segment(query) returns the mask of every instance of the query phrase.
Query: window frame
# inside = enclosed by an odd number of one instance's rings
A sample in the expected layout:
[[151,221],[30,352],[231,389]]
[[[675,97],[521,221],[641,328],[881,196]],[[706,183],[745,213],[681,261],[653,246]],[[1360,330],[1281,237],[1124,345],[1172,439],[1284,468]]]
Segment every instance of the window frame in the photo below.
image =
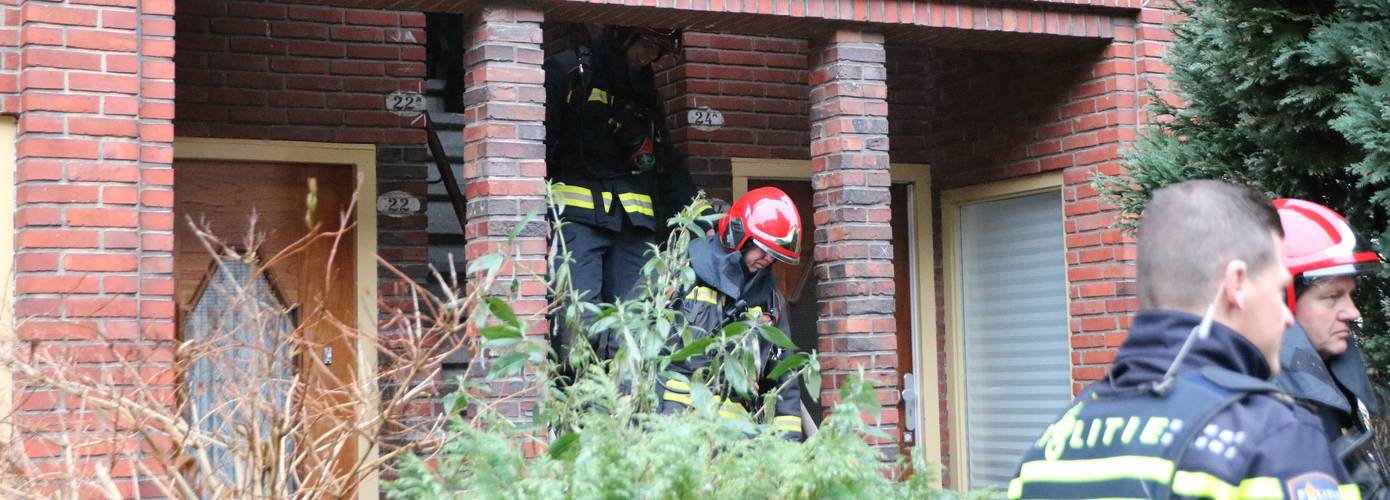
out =
[[[1059,201],[1063,206],[1063,228],[1065,234],[1065,185],[1062,173],[1057,171],[941,191],[940,199],[942,246],[942,266],[945,339],[944,353],[949,437],[950,465],[945,474],[952,488],[962,492],[968,490],[969,474],[969,452],[965,429],[968,424],[966,416],[964,338],[963,325],[964,317],[960,214],[962,207],[972,204],[1014,198],[1052,191],[1059,191]],[[1069,271],[1070,265],[1066,260],[1066,242],[1064,233],[1063,238],[1063,268]],[[1070,295],[1068,291],[1066,317],[1070,326]],[[1074,374],[1069,369],[1067,375],[1071,385],[1075,384]],[[1064,288],[1070,291],[1070,280],[1064,277]],[[1068,365],[1072,351],[1068,332]]]

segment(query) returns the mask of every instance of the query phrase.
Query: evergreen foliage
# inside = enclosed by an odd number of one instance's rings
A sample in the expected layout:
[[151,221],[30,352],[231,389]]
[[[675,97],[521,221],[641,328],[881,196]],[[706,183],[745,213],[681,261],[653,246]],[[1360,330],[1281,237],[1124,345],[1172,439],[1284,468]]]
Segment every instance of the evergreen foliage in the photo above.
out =
[[[1176,38],[1168,55],[1174,101],[1166,101],[1155,93],[1152,113],[1161,118],[1142,134],[1135,148],[1125,154],[1128,175],[1096,177],[1096,187],[1126,214],[1121,223],[1131,228],[1153,189],[1192,178],[1217,178],[1256,186],[1277,197],[1301,198],[1321,203],[1341,212],[1384,255],[1390,232],[1390,74],[1390,0],[1203,0],[1179,3],[1185,19],[1174,26]],[[1360,281],[1356,299],[1365,318],[1357,335],[1373,374],[1383,384],[1390,381],[1390,337],[1387,306],[1390,272]]]

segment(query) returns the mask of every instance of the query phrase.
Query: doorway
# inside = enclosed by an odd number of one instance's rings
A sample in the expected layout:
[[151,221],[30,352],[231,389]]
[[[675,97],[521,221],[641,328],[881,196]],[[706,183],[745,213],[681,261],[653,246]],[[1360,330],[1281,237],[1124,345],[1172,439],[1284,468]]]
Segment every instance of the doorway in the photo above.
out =
[[[923,446],[928,461],[939,461],[941,456],[937,380],[935,300],[931,230],[930,166],[893,164],[890,171],[894,257],[898,382],[897,390],[911,389],[909,398],[898,401],[901,447]],[[802,215],[803,234],[814,234],[810,161],[790,160],[733,159],[733,194],[735,198],[756,187],[774,186],[788,193]],[[817,349],[818,335],[815,326],[818,318],[814,258],[814,237],[802,238],[802,263],[798,266],[776,266],[778,286],[791,304],[791,337],[801,350]],[[819,421],[822,408],[803,397],[813,417]]]
[[[186,376],[190,386],[190,408],[218,408],[218,396],[234,394],[241,379],[236,360],[257,358],[256,350],[274,353],[278,347],[263,341],[295,330],[308,344],[280,368],[301,378],[306,401],[317,397],[352,412],[375,410],[341,402],[343,386],[374,387],[376,360],[375,146],[365,145],[336,145],[272,141],[180,139],[175,142],[174,266],[179,336],[185,340],[216,338],[232,346],[226,355],[195,360]],[[354,189],[359,200],[349,215],[352,226],[339,237],[303,241],[311,221],[327,231],[338,228],[341,216],[353,205]],[[344,473],[373,449],[359,438],[339,451],[337,468]],[[256,311],[273,317],[254,321],[250,333],[227,326],[230,318],[245,317],[246,302],[263,305]],[[209,246],[189,225],[189,219],[210,229],[218,240]],[[250,389],[283,400],[283,388],[272,383]],[[376,497],[377,487],[374,477],[358,487],[358,497]],[[326,426],[308,423],[308,438],[328,432]],[[213,257],[213,253],[228,248],[246,258]],[[293,246],[300,249],[277,259],[277,254]]]

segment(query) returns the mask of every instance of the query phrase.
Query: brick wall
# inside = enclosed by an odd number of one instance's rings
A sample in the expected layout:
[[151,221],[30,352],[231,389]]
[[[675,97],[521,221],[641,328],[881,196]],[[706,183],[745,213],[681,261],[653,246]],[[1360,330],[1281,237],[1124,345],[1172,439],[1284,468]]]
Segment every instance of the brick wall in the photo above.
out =
[[[809,159],[809,129],[808,42],[803,39],[712,33],[688,32],[684,40],[686,47],[682,60],[672,68],[659,74],[658,82],[667,98],[667,110],[672,118],[673,136],[689,155],[691,172],[699,186],[715,196],[731,201],[729,158]],[[687,126],[687,110],[706,106],[722,112],[726,124],[718,130],[706,132]]]
[[[172,161],[174,77],[173,0],[136,0],[121,2],[5,2],[5,28],[0,33],[0,88],[5,112],[18,113],[15,222],[16,252],[14,307],[19,324],[15,334],[18,341],[51,341],[43,349],[54,356],[76,362],[82,374],[138,384],[109,363],[119,359],[135,360],[150,368],[140,373],[154,402],[172,403],[171,377],[161,369],[172,361],[173,320],[172,237]],[[18,379],[15,420],[25,431],[14,445],[23,447],[39,469],[56,472],[64,447],[59,432],[71,436],[109,426],[78,400],[30,390]],[[78,451],[80,468],[107,461],[120,492],[128,496],[143,488],[132,465],[141,458],[138,440],[105,444]]]
[[[422,122],[417,117],[402,117],[385,110],[386,95],[397,90],[425,92],[425,16],[419,12],[347,9],[266,1],[177,0],[177,95],[180,116],[175,123],[178,136],[376,144],[377,148],[377,192],[402,190],[424,198],[428,159]],[[425,279],[426,215],[422,213],[406,218],[380,217],[377,248],[381,256],[418,280]],[[400,282],[394,274],[380,274],[381,290],[389,299],[399,297]]]

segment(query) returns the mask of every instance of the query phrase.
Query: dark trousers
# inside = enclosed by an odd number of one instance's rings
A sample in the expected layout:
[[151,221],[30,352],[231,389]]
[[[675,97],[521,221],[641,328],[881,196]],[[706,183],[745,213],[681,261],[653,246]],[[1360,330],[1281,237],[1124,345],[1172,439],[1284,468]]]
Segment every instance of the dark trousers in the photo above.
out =
[[[627,225],[620,232],[579,223],[572,222],[561,225],[561,237],[572,258],[569,270],[575,291],[583,302],[612,302],[618,299],[630,299],[636,296],[635,286],[640,276],[641,269],[648,259],[647,253],[655,237],[652,231]],[[593,313],[582,312],[576,329],[561,318],[555,329],[556,351],[564,358],[577,335],[581,336],[593,319]],[[590,332],[590,340],[596,354],[601,360],[611,359],[618,349],[618,342],[608,342],[607,332]]]

